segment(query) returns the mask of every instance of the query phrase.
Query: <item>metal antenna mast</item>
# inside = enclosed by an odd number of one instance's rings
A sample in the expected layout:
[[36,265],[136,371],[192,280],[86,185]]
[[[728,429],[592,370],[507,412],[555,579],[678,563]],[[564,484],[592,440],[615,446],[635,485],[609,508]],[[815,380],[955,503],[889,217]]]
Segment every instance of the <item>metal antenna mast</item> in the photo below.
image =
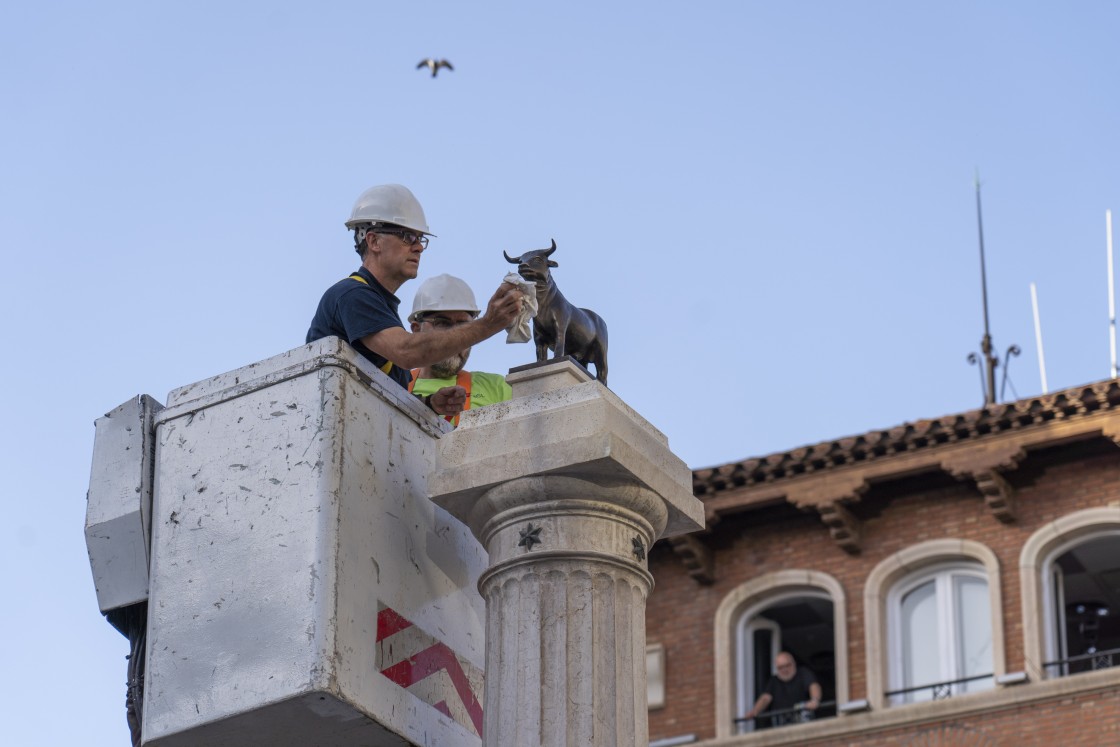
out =
[[1113,262],[1112,217],[1111,210],[1106,210],[1107,262],[1108,281],[1110,344],[1111,365],[1110,372],[1113,379],[1118,377],[1117,359],[1116,326],[1116,317]]
[[[990,332],[983,225],[982,220],[981,187],[978,172],[976,178],[976,198],[979,244],[984,325],[984,333],[981,343],[981,350],[984,366],[981,383],[983,391],[985,407],[996,403],[995,370],[1000,361],[992,352],[993,348]],[[1004,385],[1007,379],[1007,365],[1011,356],[1021,354],[1018,346],[1012,345],[1005,356]],[[970,353],[967,360],[973,364],[978,364],[981,358],[974,353]]]

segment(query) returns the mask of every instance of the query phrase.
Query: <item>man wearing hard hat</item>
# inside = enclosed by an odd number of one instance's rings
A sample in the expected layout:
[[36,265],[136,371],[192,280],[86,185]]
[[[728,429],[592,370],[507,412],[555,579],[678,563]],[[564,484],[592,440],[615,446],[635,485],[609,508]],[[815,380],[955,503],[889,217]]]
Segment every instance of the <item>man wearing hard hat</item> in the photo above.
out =
[[[406,389],[411,379],[410,369],[425,367],[461,352],[510,326],[521,308],[522,294],[511,285],[502,283],[491,298],[483,315],[446,329],[433,329],[421,335],[406,332],[398,314],[399,300],[395,294],[403,283],[417,276],[421,257],[431,236],[421,204],[406,187],[393,184],[372,187],[359,195],[346,226],[354,231],[355,249],[363,261],[358,270],[329,288],[323,295],[306,336],[306,343],[332,335],[348,341],[355,350]],[[424,401],[438,414],[454,417],[465,408],[466,393],[463,387],[447,386],[424,397]]]
[[[465,390],[465,410],[508,400],[513,396],[510,386],[501,375],[482,372],[470,372],[463,370],[472,349],[468,347],[442,360],[413,370],[409,390],[420,396],[427,396],[447,387],[456,386]],[[451,329],[469,322],[480,314],[470,287],[462,279],[446,274],[441,274],[426,280],[417,291],[408,320],[414,333],[423,333]],[[446,417],[454,425],[458,424],[458,415]]]

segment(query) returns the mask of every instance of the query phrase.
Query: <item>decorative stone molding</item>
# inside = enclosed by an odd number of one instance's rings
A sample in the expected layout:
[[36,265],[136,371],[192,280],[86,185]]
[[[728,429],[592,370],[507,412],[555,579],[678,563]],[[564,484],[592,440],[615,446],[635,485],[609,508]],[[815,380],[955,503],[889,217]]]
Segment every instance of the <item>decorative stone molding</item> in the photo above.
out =
[[697,535],[679,535],[668,540],[673,551],[680,559],[691,577],[700,584],[707,585],[715,582],[713,553]]
[[802,510],[815,510],[839,547],[850,554],[858,554],[860,550],[861,532],[860,521],[842,503],[857,503],[870,487],[865,475],[857,473],[834,474],[830,480],[817,480],[792,486],[784,498]]
[[867,476],[858,472],[831,474],[827,480],[819,480],[792,485],[786,493],[786,500],[802,509],[819,507],[843,501],[857,502],[866,493],[870,486]]
[[958,560],[973,560],[983,564],[988,579],[989,603],[991,608],[993,673],[997,677],[1005,673],[1005,650],[1003,634],[1002,598],[1000,588],[999,562],[994,552],[980,543],[970,540],[940,539],[920,543],[906,548],[884,559],[868,575],[864,589],[864,610],[867,689],[866,698],[874,711],[886,706],[885,694],[887,681],[888,642],[886,600],[892,586],[910,574],[937,563]]
[[1015,519],[1014,500],[1015,492],[1011,485],[995,469],[974,474],[974,479],[979,490],[984,497],[985,503],[994,516],[1003,523],[1012,523]]
[[861,547],[862,533],[861,521],[839,502],[833,502],[818,507],[822,521],[828,528],[833,539],[841,549],[850,554],[859,554]]
[[1043,665],[1046,655],[1044,615],[1044,568],[1054,551],[1063,545],[1102,531],[1120,529],[1120,505],[1080,510],[1064,516],[1037,529],[1024,544],[1020,554],[1020,576],[1024,645],[1024,667],[1031,682],[1038,682],[1044,679]]
[[1110,439],[1120,447],[1120,422],[1116,421],[1112,421],[1102,426],[1102,434],[1106,437]]
[[942,461],[941,466],[956,479],[973,481],[984,499],[986,505],[995,517],[1003,523],[1012,523],[1015,519],[1014,503],[1015,491],[1003,475],[1016,469],[1026,456],[1026,451],[1021,444],[1012,442],[1007,444],[990,444],[983,447],[979,446],[971,451],[952,455]]

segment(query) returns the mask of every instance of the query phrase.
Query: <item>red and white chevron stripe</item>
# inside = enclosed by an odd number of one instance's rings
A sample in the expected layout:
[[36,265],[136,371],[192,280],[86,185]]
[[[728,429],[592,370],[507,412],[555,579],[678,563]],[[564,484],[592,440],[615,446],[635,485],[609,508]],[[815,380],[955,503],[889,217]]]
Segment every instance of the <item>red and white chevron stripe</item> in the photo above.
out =
[[379,602],[376,642],[376,665],[381,674],[481,738],[483,725],[483,708],[480,700],[483,690],[483,671],[453,651],[445,644],[421,629],[389,607]]

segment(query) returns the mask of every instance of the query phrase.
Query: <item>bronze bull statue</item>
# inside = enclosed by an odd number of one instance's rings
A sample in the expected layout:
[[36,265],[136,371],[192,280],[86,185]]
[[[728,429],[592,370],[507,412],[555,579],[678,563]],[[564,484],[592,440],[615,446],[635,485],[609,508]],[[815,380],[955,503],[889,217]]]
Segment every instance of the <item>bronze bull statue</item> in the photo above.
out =
[[535,284],[539,311],[532,322],[537,362],[546,361],[548,349],[554,350],[554,357],[571,356],[587,369],[593,362],[597,380],[607,385],[607,327],[602,318],[593,311],[573,306],[560,291],[551,277],[550,269],[559,265],[548,257],[557,249],[554,239],[550,248],[525,252],[516,259],[502,252],[509,263],[518,265],[518,275]]

